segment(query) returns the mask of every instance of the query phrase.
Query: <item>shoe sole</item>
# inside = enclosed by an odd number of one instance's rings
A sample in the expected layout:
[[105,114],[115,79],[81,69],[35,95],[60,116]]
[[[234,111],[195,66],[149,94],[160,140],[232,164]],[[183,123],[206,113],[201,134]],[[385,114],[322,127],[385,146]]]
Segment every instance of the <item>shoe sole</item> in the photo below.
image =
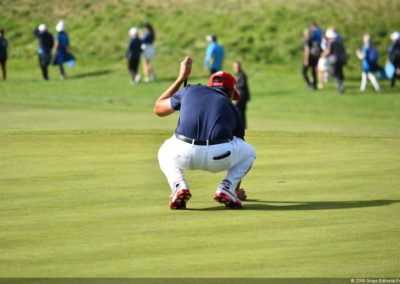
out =
[[188,201],[189,201],[191,197],[191,193],[190,192],[186,190],[183,190],[179,193],[178,193],[174,201],[170,201],[169,205],[170,207],[170,209],[186,209],[186,205]]
[[235,201],[237,202],[232,201],[230,197],[226,194],[222,193],[216,193],[214,200],[218,202],[219,203],[223,204],[229,209],[241,209],[242,207],[240,201]]

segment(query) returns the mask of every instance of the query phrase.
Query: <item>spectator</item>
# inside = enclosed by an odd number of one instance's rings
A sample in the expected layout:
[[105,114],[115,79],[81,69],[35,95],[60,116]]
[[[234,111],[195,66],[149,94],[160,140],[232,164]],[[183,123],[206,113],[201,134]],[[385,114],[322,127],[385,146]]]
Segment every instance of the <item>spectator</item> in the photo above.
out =
[[247,76],[245,72],[243,71],[241,63],[237,61],[236,60],[233,64],[233,70],[236,76],[236,90],[237,90],[240,97],[240,99],[238,100],[236,105],[239,110],[240,111],[244,126],[247,128],[247,124],[246,113],[247,103],[250,99],[250,94],[248,86]]
[[365,34],[363,37],[363,45],[361,50],[357,50],[356,53],[357,57],[362,61],[362,74],[360,90],[361,92],[365,91],[367,83],[367,78],[370,80],[376,92],[380,92],[380,86],[373,72],[379,71],[379,65],[378,61],[379,57],[378,51],[376,49],[373,45],[369,35]]
[[[310,89],[315,90],[317,89],[317,69],[318,61],[320,57],[322,49],[319,42],[313,37],[307,28],[304,32],[304,44],[303,51],[304,49],[303,69],[302,74],[303,72],[303,77],[307,84]],[[310,68],[312,73],[312,79],[310,80],[307,73]]]
[[390,38],[392,42],[390,46],[389,47],[389,61],[393,64],[394,68],[394,73],[391,79],[391,85],[392,89],[395,85],[395,82],[397,78],[399,78],[398,72],[400,67],[400,33],[396,31],[391,34]]
[[222,70],[223,63],[224,51],[223,46],[217,43],[217,37],[214,35],[208,35],[206,38],[209,43],[206,50],[205,58],[204,62],[204,66],[209,69],[210,73],[211,74],[212,74],[220,70]]
[[325,35],[324,35],[322,39],[321,46],[321,54],[319,58],[317,67],[318,79],[318,89],[323,89],[324,85],[328,83],[329,74],[332,73],[332,65],[327,56],[327,53],[324,51],[328,49],[329,42]]
[[51,58],[52,54],[51,54],[53,46],[54,46],[54,39],[51,33],[47,31],[47,27],[45,24],[41,24],[38,28],[33,31],[33,35],[37,37],[39,41],[39,46],[38,53],[39,63],[42,73],[43,78],[44,80],[48,80],[49,79],[48,72],[48,67],[51,62]]
[[141,45],[142,43],[140,39],[138,34],[138,30],[136,27],[132,27],[129,31],[130,38],[126,51],[126,56],[128,63],[128,68],[132,77],[132,82],[135,83],[139,83],[140,79],[140,75],[138,72],[138,68],[140,60],[141,52]]
[[4,81],[6,80],[7,76],[6,63],[8,56],[8,41],[6,40],[4,36],[5,35],[5,31],[2,27],[0,30],[0,63],[2,71],[2,77]]
[[343,41],[337,38],[337,33],[332,29],[330,29],[325,33],[329,43],[329,47],[324,51],[329,58],[330,62],[332,63],[333,71],[333,76],[335,80],[336,88],[340,94],[345,91],[344,82],[344,76],[343,69],[347,61],[347,56],[345,47]]
[[145,74],[144,82],[148,82],[153,81],[156,79],[156,75],[153,68],[152,63],[151,63],[155,56],[155,49],[154,42],[156,38],[155,33],[153,26],[149,23],[145,23],[144,27],[145,31],[143,36],[141,40],[142,41],[142,45],[144,61],[144,76]]
[[312,39],[317,41],[320,45],[322,43],[323,35],[323,31],[318,25],[316,22],[313,22],[311,25],[311,29],[310,34],[311,32],[311,37]]
[[56,51],[55,52],[55,56],[54,61],[53,63],[59,66],[60,73],[61,75],[61,79],[66,79],[67,75],[65,71],[63,66],[64,62],[73,62],[75,58],[74,57],[70,52],[69,49],[69,41],[70,43],[69,37],[65,30],[65,26],[64,21],[60,20],[56,26],[57,35],[57,39],[55,47]]

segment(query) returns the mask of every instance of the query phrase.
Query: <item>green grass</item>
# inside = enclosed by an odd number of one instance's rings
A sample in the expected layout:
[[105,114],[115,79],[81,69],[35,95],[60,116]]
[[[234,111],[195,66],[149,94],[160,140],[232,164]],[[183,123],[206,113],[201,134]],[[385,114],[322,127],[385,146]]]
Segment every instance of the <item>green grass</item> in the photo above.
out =
[[157,165],[156,155],[158,148],[169,132],[121,130],[2,130],[0,143],[2,196],[1,200],[0,235],[2,240],[0,245],[1,277],[286,277],[398,277],[399,223],[399,138],[353,137],[318,133],[310,134],[297,134],[273,132],[250,132],[247,140],[257,148],[257,160],[245,183],[250,199],[241,211],[228,211],[213,201],[213,193],[223,173],[214,175],[198,172],[188,172],[193,196],[187,211],[171,211],[168,207],[168,186]]
[[[357,46],[361,34],[368,28],[378,38],[381,50],[387,43],[387,33],[398,26],[398,1],[338,1],[291,1],[289,5],[274,1],[224,1],[213,7],[211,1],[97,1],[49,1],[38,4],[34,1],[0,1],[1,25],[6,26],[11,44],[8,81],[0,84],[0,277],[322,277],[399,277],[400,205],[400,98],[398,88],[390,89],[387,81],[381,81],[383,91],[378,95],[369,87],[365,94],[358,94],[360,79],[358,61],[352,61],[346,71],[346,93],[338,96],[331,81],[323,91],[308,92],[300,75],[302,28],[314,18],[325,26],[335,24],[345,35],[351,50]],[[256,148],[257,158],[253,168],[243,182],[249,197],[242,210],[226,210],[213,200],[213,194],[224,173],[212,174],[198,171],[186,172],[193,196],[186,211],[173,211],[168,208],[169,187],[157,163],[157,151],[163,141],[173,133],[178,115],[160,119],[152,113],[154,101],[169,85],[177,74],[178,63],[187,53],[194,57],[193,73],[188,83],[206,83],[208,74],[202,68],[205,35],[211,26],[224,31],[219,36],[229,50],[225,64],[229,72],[233,59],[242,58],[249,77],[252,98],[248,106],[249,129],[245,139]],[[57,68],[50,68],[50,82],[42,82],[35,56],[36,43],[26,28],[44,21],[54,23],[61,17],[66,18],[78,60],[74,69],[67,69],[69,79],[61,82]],[[128,28],[147,19],[155,23],[158,33],[158,56],[154,64],[159,78],[155,83],[131,85],[122,55]],[[376,25],[372,24],[372,14],[382,15]],[[222,12],[225,4],[231,13]]]
[[302,53],[303,29],[309,26],[315,19],[324,29],[332,25],[344,36],[350,57],[350,65],[358,67],[359,62],[354,55],[355,49],[360,47],[362,35],[368,31],[378,45],[382,57],[381,64],[385,59],[390,33],[398,29],[400,22],[398,15],[400,8],[400,1],[392,0],[381,1],[377,0],[362,1],[328,0],[323,1],[293,0],[286,2],[271,0],[262,1],[254,0],[227,0],[216,2],[212,0],[199,1],[193,0],[178,1],[174,0],[157,1],[149,0],[105,0],[99,1],[81,0],[63,1],[59,0],[38,2],[33,0],[17,1],[0,0],[0,25],[6,29],[10,44],[10,53],[13,58],[30,58],[35,54],[37,47],[36,41],[30,31],[44,21],[54,33],[56,22],[64,18],[71,38],[72,50],[79,60],[86,59],[117,61],[123,58],[129,27],[140,26],[146,21],[150,21],[154,24],[157,34],[157,48],[159,56],[181,56],[186,53],[195,56],[203,56],[206,44],[205,36],[210,33],[215,33],[226,48],[227,56],[233,60],[237,58],[249,62],[276,63],[286,63],[301,62]]
[[[155,99],[167,88],[177,74],[178,59],[170,63],[171,58],[156,60],[155,67],[159,74],[159,80],[153,84],[131,85],[124,62],[106,64],[98,62],[78,64],[75,68],[66,70],[70,76],[70,80],[60,81],[57,68],[51,68],[51,80],[45,83],[40,80],[39,68],[32,62],[25,63],[25,70],[22,60],[17,60],[10,66],[8,83],[0,85],[0,111],[10,119],[0,119],[0,128],[129,128],[172,129],[176,124],[177,116],[160,120],[152,114]],[[374,135],[392,135],[399,136],[400,116],[400,102],[398,98],[398,88],[390,89],[388,81],[381,81],[383,90],[381,94],[374,93],[370,84],[365,94],[358,94],[359,80],[358,71],[345,70],[347,91],[343,96],[338,96],[331,81],[325,90],[310,93],[305,87],[298,67],[255,64],[248,64],[244,67],[248,73],[252,98],[249,104],[249,126],[251,130],[328,131]],[[195,58],[195,63],[189,84],[207,83],[207,75],[199,62],[201,58]]]
[[[186,211],[170,211],[168,205],[169,187],[157,164],[157,149],[172,132],[176,124],[177,114],[161,120],[152,113],[153,100],[170,84],[171,78],[159,62],[160,80],[152,84],[130,85],[124,65],[80,66],[69,71],[70,79],[59,81],[53,69],[51,82],[42,82],[36,74],[16,64],[10,67],[10,81],[0,84],[0,209],[0,277],[398,277],[399,224],[400,202],[399,185],[399,98],[395,90],[386,89],[379,96],[370,90],[364,95],[357,94],[358,78],[350,73],[347,93],[340,97],[331,85],[321,92],[307,92],[296,68],[255,65],[248,66],[253,98],[249,106],[249,131],[246,139],[257,149],[257,159],[252,170],[244,181],[250,200],[244,203],[244,210],[230,212],[213,201],[213,194],[223,175],[198,172],[187,172],[193,196]],[[197,66],[190,81],[205,83],[206,77]],[[113,70],[106,74],[99,73],[103,68]]]

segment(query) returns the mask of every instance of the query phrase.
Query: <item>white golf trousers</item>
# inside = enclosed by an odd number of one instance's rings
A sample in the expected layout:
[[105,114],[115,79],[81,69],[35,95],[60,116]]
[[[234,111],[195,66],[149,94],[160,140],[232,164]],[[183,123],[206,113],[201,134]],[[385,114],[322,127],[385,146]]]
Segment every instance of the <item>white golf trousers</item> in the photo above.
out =
[[[163,143],[159,150],[158,155],[159,164],[162,171],[166,177],[173,193],[177,184],[179,184],[179,188],[189,188],[184,175],[184,170],[188,169],[193,170],[199,169],[214,173],[227,170],[227,174],[224,179],[229,180],[232,185],[233,191],[250,169],[256,157],[255,151],[253,147],[241,139],[234,137],[232,141],[222,144],[201,146],[188,143],[177,139],[174,135]],[[225,158],[218,158],[225,156]]]

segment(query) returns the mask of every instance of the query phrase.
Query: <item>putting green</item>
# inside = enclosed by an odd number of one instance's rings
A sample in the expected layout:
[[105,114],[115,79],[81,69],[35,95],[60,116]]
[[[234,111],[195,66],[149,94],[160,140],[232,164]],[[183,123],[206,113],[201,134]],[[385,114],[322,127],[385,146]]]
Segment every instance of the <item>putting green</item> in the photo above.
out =
[[193,196],[186,211],[170,211],[168,205],[169,188],[157,165],[156,154],[159,146],[171,131],[135,130],[82,130],[1,130],[0,135],[0,186],[1,190],[0,209],[0,277],[307,277],[398,277],[398,260],[400,225],[399,171],[400,167],[399,138],[335,134],[250,131],[247,140],[257,148],[257,159],[252,170],[244,181],[249,197],[242,210],[227,210],[213,201],[213,193],[223,174],[211,174],[195,171],[187,174]]

